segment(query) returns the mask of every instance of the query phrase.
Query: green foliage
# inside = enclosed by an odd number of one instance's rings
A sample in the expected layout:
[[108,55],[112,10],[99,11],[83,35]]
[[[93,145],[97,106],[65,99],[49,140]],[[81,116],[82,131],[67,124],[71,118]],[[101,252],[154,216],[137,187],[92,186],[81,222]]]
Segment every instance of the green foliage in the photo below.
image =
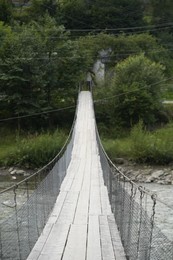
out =
[[63,132],[55,131],[54,135],[49,133],[37,135],[29,136],[26,138],[18,139],[14,144],[14,140],[11,147],[11,145],[8,141],[0,144],[1,147],[3,152],[0,153],[0,165],[16,165],[26,167],[26,166],[32,168],[36,167],[40,167],[44,165],[50,161],[53,157],[55,157],[62,147],[65,141],[66,137],[64,133]]
[[153,124],[157,119],[158,113],[161,109],[161,99],[160,101],[161,93],[160,87],[164,77],[163,72],[165,67],[152,61],[148,59],[143,55],[131,57],[119,63],[115,68],[115,76],[112,83],[112,92],[115,96],[114,101],[114,109],[115,117],[126,126],[132,126],[142,119],[145,124]]
[[87,63],[88,63],[87,58],[78,47],[78,41],[71,41],[63,26],[57,26],[55,20],[46,15],[44,18],[41,18],[40,22],[33,22],[26,25],[16,25],[14,30],[4,43],[2,53],[0,56],[0,78],[1,92],[5,98],[3,104],[1,103],[1,108],[6,105],[6,110],[10,112],[12,116],[30,114],[56,108],[60,105],[56,103],[57,96],[61,96],[65,100],[70,100],[71,103],[74,102],[74,97],[76,90],[76,86],[83,74]]
[[150,131],[145,130],[144,125],[140,122],[133,127],[129,136],[125,138],[121,138],[112,140],[108,139],[103,141],[104,146],[109,155],[113,160],[117,157],[122,157],[141,163],[159,164],[162,165],[167,164],[172,162],[173,158],[173,137],[172,133],[173,129],[173,124],[169,124],[162,128],[153,132],[148,132]]
[[107,0],[106,2],[103,0],[95,0],[91,2],[82,0],[63,0],[60,9],[63,15],[65,27],[68,29],[86,29],[90,28],[95,29],[120,28],[124,27],[139,26],[143,24],[143,11],[141,1],[137,0],[130,0],[132,1],[124,0]]
[[32,0],[31,3],[31,5],[27,8],[26,12],[26,16],[27,14],[30,21],[34,20],[33,19],[37,21],[38,20],[46,14],[47,14],[51,17],[57,18],[56,19],[59,23],[61,19],[61,15],[59,11],[59,2],[56,0]]
[[143,12],[142,5],[141,1],[137,0],[130,0],[132,1],[124,0],[115,0],[117,1],[111,0],[106,1],[102,0],[95,0],[91,6],[91,13],[94,27],[97,28],[117,28],[130,27],[143,25]]
[[152,12],[153,22],[156,24],[161,24],[166,22],[167,23],[173,22],[173,4],[172,0],[165,0],[167,1],[159,0],[151,0],[152,8]]
[[0,56],[3,55],[3,54],[7,41],[9,41],[10,38],[12,41],[12,31],[10,26],[5,25],[3,24],[5,23],[0,21]]
[[101,33],[95,36],[90,35],[85,37],[81,37],[79,41],[80,47],[83,51],[86,50],[91,57],[98,57],[99,50],[110,50],[109,55],[108,63],[106,63],[106,66],[112,67],[118,62],[127,58],[132,55],[138,54],[145,53],[145,56],[156,62],[160,62],[165,65],[166,69],[171,71],[172,66],[170,63],[170,59],[168,59],[168,53],[166,49],[162,45],[158,44],[157,38],[153,36],[148,33],[144,33],[131,35],[120,34],[117,36],[105,33]]
[[12,17],[12,11],[13,13],[12,6],[12,1],[8,0],[0,0],[0,21],[2,21],[6,23],[9,23],[11,21]]
[[171,123],[164,128],[157,130],[153,133],[147,132],[149,131],[144,130],[142,124],[140,123],[132,129],[131,133],[132,145],[131,149],[132,157],[134,160],[142,162],[146,162],[158,164],[165,164],[170,163],[173,159],[173,138],[172,134],[173,126]]
[[105,139],[107,138],[103,139],[103,145],[109,157],[113,160],[116,158],[124,158],[129,159],[131,155],[131,140],[129,138],[113,139]]
[[142,162],[145,162],[147,157],[151,157],[151,151],[150,149],[153,145],[153,139],[149,132],[146,131],[143,125],[142,121],[139,122],[139,123],[132,128],[130,136],[131,142],[131,156],[134,160]]

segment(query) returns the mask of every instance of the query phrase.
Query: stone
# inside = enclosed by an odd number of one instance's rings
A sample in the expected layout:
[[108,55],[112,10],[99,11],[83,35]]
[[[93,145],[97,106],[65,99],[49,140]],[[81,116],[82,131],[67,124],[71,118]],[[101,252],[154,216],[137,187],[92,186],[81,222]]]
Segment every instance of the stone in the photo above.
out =
[[12,180],[16,180],[18,178],[16,176],[12,176]]
[[14,169],[13,167],[10,167],[8,171],[11,173]]
[[152,173],[152,171],[149,167],[148,169],[142,170],[142,174],[144,175],[148,175]]
[[115,158],[114,160],[115,164],[124,164],[125,162],[126,161],[122,158]]
[[163,175],[164,175],[164,171],[162,170],[156,170],[158,171],[154,171],[151,175],[151,177],[154,177],[152,178],[157,179]]
[[157,185],[158,184],[164,185],[165,183],[165,181],[164,180],[161,180],[157,181]]
[[171,172],[166,170],[165,169],[164,176],[167,176],[171,174]]
[[166,176],[165,181],[167,184],[171,184],[172,182],[172,177],[173,176],[170,175]]
[[24,175],[24,177],[29,177],[30,175],[30,173],[25,172]]
[[16,174],[16,170],[15,169],[10,172],[11,175],[15,175]]
[[16,170],[16,174],[19,175],[24,175],[25,173],[25,171],[23,170]]
[[150,183],[154,181],[155,179],[155,177],[151,176],[149,176],[146,180],[145,182],[148,183]]

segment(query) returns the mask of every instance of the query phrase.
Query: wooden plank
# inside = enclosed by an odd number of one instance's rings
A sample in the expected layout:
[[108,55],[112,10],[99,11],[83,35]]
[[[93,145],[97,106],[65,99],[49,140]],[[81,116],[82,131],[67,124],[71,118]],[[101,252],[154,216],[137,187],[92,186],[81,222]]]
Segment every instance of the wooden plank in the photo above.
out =
[[101,201],[102,215],[108,215],[112,214],[111,208],[109,200],[108,195],[107,187],[102,185],[100,188],[101,194]]
[[[58,255],[62,257],[62,256],[65,246],[69,231],[70,227],[70,225],[68,224],[55,224],[53,228],[52,229],[51,233],[48,238],[41,251],[41,254],[38,260],[41,260],[42,256],[47,255],[53,256],[54,255]],[[51,257],[50,259],[52,259]]]
[[40,255],[38,260],[61,260],[61,255],[59,255],[55,252],[50,253],[52,254],[48,253],[42,254]]
[[99,224],[99,220],[98,216],[89,216],[88,236],[87,243],[87,260],[102,260],[101,251],[100,237]]
[[27,259],[28,260],[34,260],[38,259],[38,258],[45,243],[51,231],[54,224],[52,223],[47,223],[44,228],[42,233],[41,234],[32,250]]
[[77,172],[80,165],[80,160],[79,158],[75,159],[77,158],[74,159],[72,156],[72,163],[70,163],[69,168],[68,168],[66,177],[65,177],[60,189],[62,191],[68,191],[70,190],[74,180],[76,172]]
[[91,186],[90,197],[89,213],[89,215],[101,215],[101,203],[100,194],[100,190],[99,186]]
[[[60,192],[58,196],[52,212],[51,215],[51,217],[56,217],[55,222],[52,223],[55,223],[57,219],[58,218],[60,213],[65,200],[67,196],[67,192]],[[47,224],[48,223],[50,222],[49,219],[50,220],[49,218]]]
[[86,250],[86,243],[87,229],[87,225],[72,225],[70,231],[69,236],[62,260],[85,260]]
[[32,250],[27,259],[28,260],[37,260],[40,254],[40,250],[32,249]]
[[101,244],[102,256],[103,260],[114,260],[116,259],[114,253],[111,237],[111,236],[108,223],[107,216],[99,216],[100,229],[101,237]]
[[83,192],[81,191],[80,193],[78,202],[76,211],[74,220],[74,224],[83,224],[87,225],[88,219],[88,213],[89,197],[89,192],[83,191]]
[[67,223],[71,224],[73,222],[75,214],[75,209],[76,211],[77,204],[79,193],[80,192],[75,192],[69,191],[67,195],[66,200],[65,200],[61,211],[59,217],[57,221],[57,223]]
[[116,258],[120,260],[126,260],[126,258],[123,246],[121,240],[119,232],[117,228],[113,214],[109,216],[108,217],[108,222],[110,230],[112,240],[114,251],[116,255]]

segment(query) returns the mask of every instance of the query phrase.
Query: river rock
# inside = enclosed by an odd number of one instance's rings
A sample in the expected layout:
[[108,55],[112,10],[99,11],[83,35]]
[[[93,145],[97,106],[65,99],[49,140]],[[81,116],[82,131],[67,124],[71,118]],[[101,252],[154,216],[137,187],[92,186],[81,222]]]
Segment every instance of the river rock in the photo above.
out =
[[172,177],[173,176],[169,175],[167,177],[166,175],[165,182],[167,184],[172,184]]
[[114,161],[115,164],[125,164],[125,160],[122,158],[115,158]]
[[25,173],[25,171],[23,170],[18,169],[20,170],[16,170],[16,174],[19,175],[24,175]]
[[11,173],[14,169],[13,167],[10,167],[8,171]]
[[16,174],[16,170],[15,169],[10,172],[11,175],[15,175]]
[[157,181],[157,185],[158,184],[164,185],[165,183],[165,181],[164,180],[161,180]]
[[25,172],[24,175],[24,177],[29,177],[31,174],[27,172]]
[[150,183],[154,181],[155,179],[156,178],[152,176],[148,176],[150,177],[147,177],[145,181],[146,183]]
[[158,171],[154,171],[151,175],[152,178],[157,179],[162,176],[164,175],[164,171],[162,170],[156,170]]

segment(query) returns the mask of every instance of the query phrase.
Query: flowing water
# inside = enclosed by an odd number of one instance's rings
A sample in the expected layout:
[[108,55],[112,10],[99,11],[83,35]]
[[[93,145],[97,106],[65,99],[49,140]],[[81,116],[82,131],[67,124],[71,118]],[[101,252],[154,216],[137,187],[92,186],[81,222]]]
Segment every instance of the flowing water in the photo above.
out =
[[[140,185],[144,186],[149,190],[157,194],[157,198],[163,200],[164,204],[158,201],[155,210],[156,210],[155,217],[155,222],[166,236],[172,241],[173,241],[173,185],[163,185],[152,183],[147,184],[145,183],[141,183]],[[12,190],[8,192],[0,195],[0,223],[5,218],[9,216],[14,213],[15,203],[15,194],[14,190]],[[0,176],[0,190],[2,190],[22,180],[22,177],[18,178],[16,182],[16,180],[12,180],[11,176]],[[17,203],[19,207],[26,201],[27,196],[26,192],[26,188],[21,188],[17,190]],[[148,199],[147,204],[148,202],[148,207],[151,211],[152,207],[152,203],[153,203],[151,199]],[[153,212],[149,212],[149,216],[151,213]],[[32,187],[29,189],[32,190]]]
[[[26,188],[21,186],[21,187],[16,190],[13,189],[7,192],[0,194],[0,222],[1,222],[5,219],[13,214],[14,214],[16,202],[18,207],[22,206],[22,204],[26,201],[27,197],[27,195]],[[25,177],[19,176],[17,178],[17,180],[13,180],[11,176],[9,175],[0,175],[0,191],[1,191],[9,187],[10,187],[23,179]]]
[[[145,184],[147,183],[142,183],[141,185],[146,187],[149,190],[155,193],[158,196],[155,198],[158,198],[155,209],[155,223],[170,240],[173,241],[173,185],[162,185],[153,183]],[[152,209],[152,205],[153,203],[151,199],[148,199],[147,204],[148,202],[149,206],[148,208]],[[161,202],[160,201],[160,200],[164,202],[163,203]]]

